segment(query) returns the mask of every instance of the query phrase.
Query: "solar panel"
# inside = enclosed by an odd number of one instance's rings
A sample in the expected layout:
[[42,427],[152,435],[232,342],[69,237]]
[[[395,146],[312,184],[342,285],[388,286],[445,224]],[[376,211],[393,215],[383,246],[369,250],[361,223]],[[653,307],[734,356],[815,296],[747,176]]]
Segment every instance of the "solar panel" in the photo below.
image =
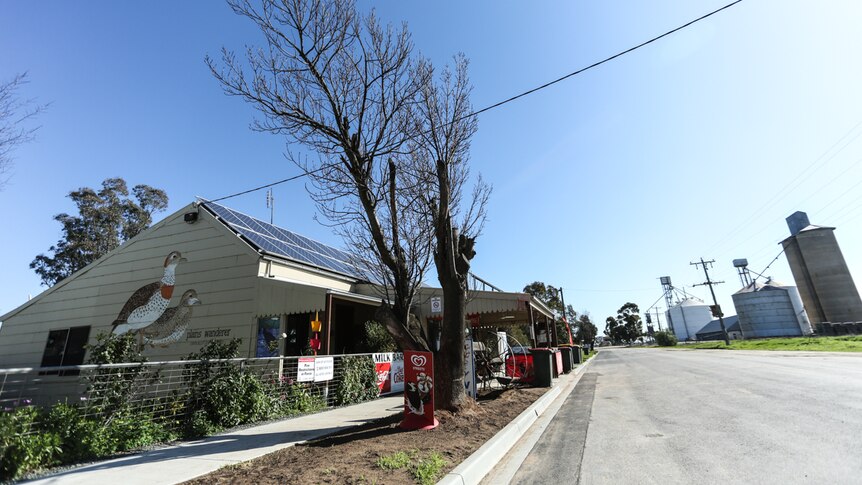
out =
[[355,277],[362,277],[361,272],[350,263],[350,255],[346,252],[320,243],[311,239],[238,212],[213,202],[204,202],[205,207],[211,211],[225,223],[261,250],[291,260],[316,267]]

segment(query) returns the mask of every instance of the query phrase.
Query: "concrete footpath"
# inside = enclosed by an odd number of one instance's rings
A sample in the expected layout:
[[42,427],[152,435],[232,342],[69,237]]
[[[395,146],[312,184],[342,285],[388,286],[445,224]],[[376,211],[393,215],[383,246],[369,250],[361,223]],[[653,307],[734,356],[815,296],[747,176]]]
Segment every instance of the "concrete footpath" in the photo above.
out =
[[[23,483],[45,485],[49,484],[72,485],[172,485],[207,474],[225,466],[251,460],[278,450],[398,413],[403,412],[403,395],[395,395],[356,405],[252,427],[234,430],[207,438],[77,467]],[[463,484],[477,483],[500,462],[508,479],[523,458],[507,456],[508,451],[525,436],[537,433],[541,435],[542,423],[553,418],[561,403],[572,390],[592,359],[585,364],[580,365],[571,373],[554,380],[554,386],[495,436],[442,479],[440,483]]]

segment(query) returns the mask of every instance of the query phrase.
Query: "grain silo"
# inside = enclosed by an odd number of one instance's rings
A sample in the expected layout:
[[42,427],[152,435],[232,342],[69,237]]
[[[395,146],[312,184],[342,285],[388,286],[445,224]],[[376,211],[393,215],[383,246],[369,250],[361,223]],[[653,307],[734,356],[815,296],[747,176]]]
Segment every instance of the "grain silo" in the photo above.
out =
[[765,283],[752,282],[731,296],[739,318],[739,324],[744,338],[754,338],[788,336],[800,336],[812,333],[810,324],[802,303],[797,287],[784,285],[769,278]]
[[835,228],[811,225],[806,214],[802,212],[796,212],[786,219],[792,236],[781,242],[803,303],[811,322],[839,322],[862,321],[862,300],[853,281],[834,234]]
[[708,306],[700,299],[693,297],[688,297],[670,308],[666,313],[668,321],[672,322],[672,328],[678,340],[683,341],[696,339],[696,333],[712,320],[713,317]]

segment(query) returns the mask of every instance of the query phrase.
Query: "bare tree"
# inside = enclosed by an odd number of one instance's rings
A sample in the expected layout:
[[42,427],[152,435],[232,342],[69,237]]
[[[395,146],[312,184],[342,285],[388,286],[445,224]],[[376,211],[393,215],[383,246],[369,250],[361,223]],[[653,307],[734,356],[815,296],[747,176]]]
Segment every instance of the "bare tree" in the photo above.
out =
[[17,94],[18,89],[26,83],[27,73],[15,75],[11,80],[0,83],[0,191],[9,180],[12,162],[12,151],[18,146],[33,139],[37,127],[28,127],[24,126],[27,120],[32,118],[45,108],[44,104],[33,106],[31,101],[20,99]]
[[347,242],[371,280],[382,284],[386,299],[376,316],[403,349],[429,349],[428,338],[422,326],[411,321],[410,310],[430,260],[431,225],[419,192],[407,186],[415,179],[406,168],[410,159],[405,149],[413,127],[412,110],[426,71],[417,67],[412,60],[412,42],[406,27],[381,26],[374,15],[359,16],[353,1],[299,0],[228,0],[234,12],[253,21],[266,39],[263,48],[247,47],[244,59],[238,59],[234,53],[223,48],[221,63],[207,57],[206,63],[227,94],[237,96],[252,104],[263,116],[252,124],[255,130],[285,135],[317,155],[313,160],[288,152],[288,157],[310,176],[310,193],[324,217]]
[[455,58],[454,68],[446,67],[436,81],[430,63],[422,63],[425,72],[416,111],[417,136],[411,143],[412,165],[417,175],[417,185],[425,188],[423,194],[424,202],[432,215],[435,242],[434,261],[443,293],[443,321],[438,356],[435,360],[436,388],[435,398],[440,401],[439,407],[456,410],[465,400],[463,343],[465,337],[468,282],[471,261],[475,255],[475,240],[481,232],[486,216],[486,206],[492,189],[478,176],[469,198],[464,198],[465,188],[470,179],[468,163],[471,138],[477,129],[477,119],[472,114],[470,96],[472,89],[467,72],[468,61],[462,54]]

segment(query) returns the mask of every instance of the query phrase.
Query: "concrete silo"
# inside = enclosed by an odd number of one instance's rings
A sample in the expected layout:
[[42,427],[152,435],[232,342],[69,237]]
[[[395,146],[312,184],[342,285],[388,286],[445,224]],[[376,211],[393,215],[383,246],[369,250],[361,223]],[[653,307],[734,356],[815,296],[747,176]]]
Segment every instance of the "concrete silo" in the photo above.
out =
[[712,320],[713,317],[710,311],[709,306],[699,299],[693,297],[689,297],[681,301],[666,311],[666,316],[669,322],[672,322],[672,328],[678,340],[683,341],[696,339],[696,333]]
[[787,286],[770,279],[762,284],[753,282],[732,295],[733,302],[737,312],[740,327],[744,338],[753,338],[787,336],[800,336],[812,333],[810,323],[805,311],[797,287]]
[[792,236],[781,242],[803,303],[811,322],[839,322],[862,321],[862,300],[853,281],[834,234],[835,228],[811,225],[806,214],[802,212],[796,212],[786,219]]

